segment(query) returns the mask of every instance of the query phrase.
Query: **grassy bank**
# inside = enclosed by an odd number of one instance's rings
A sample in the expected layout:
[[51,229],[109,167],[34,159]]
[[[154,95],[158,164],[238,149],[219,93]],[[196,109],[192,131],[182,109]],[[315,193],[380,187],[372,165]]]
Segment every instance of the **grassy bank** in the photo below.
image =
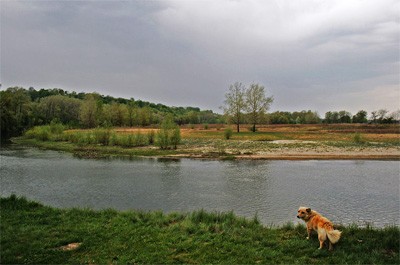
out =
[[198,264],[211,263],[242,264],[291,263],[312,264],[395,264],[399,263],[399,246],[400,230],[397,226],[382,229],[360,228],[355,226],[339,227],[343,231],[341,241],[336,245],[334,251],[317,250],[318,244],[316,236],[307,242],[305,227],[289,225],[278,228],[268,228],[259,223],[257,219],[249,220],[236,216],[232,213],[209,213],[202,211],[187,213],[176,213],[164,214],[160,212],[142,212],[138,211],[120,212],[112,210],[95,211],[86,209],[56,209],[13,196],[1,199],[1,264],[11,263],[56,264],[62,263],[75,264],[79,263],[102,264],[126,264],[149,263],[153,264],[182,263]]

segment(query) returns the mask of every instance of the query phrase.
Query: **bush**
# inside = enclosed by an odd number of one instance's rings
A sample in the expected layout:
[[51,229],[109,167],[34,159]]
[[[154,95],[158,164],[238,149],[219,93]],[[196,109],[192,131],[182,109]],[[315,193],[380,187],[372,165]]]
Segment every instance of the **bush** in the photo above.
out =
[[177,145],[179,144],[181,140],[180,129],[177,125],[172,132],[172,134],[170,138],[171,145],[172,145],[174,149],[177,149]]
[[353,141],[356,143],[362,144],[366,142],[363,136],[358,132],[353,136]]
[[121,134],[123,135],[115,136],[115,139],[113,141],[109,141],[111,142],[110,145],[116,145],[125,147],[129,147],[133,146],[134,142],[134,136],[131,134]]
[[109,139],[109,144],[107,144],[111,146],[116,145],[120,145],[120,142],[118,138],[116,133],[114,132],[112,132]]
[[42,141],[46,141],[50,139],[50,135],[51,135],[49,126],[41,126],[43,127],[38,127],[38,131],[36,137],[38,139]]
[[62,134],[64,130],[65,129],[63,124],[55,122],[51,122],[50,125],[50,132],[53,134]]
[[170,144],[169,134],[168,129],[160,129],[160,130],[157,134],[157,138],[156,144],[162,149],[168,149],[168,148]]
[[168,149],[172,148],[176,149],[178,144],[180,143],[181,139],[179,126],[174,123],[172,119],[173,118],[166,118],[162,123],[159,131],[156,136],[156,144],[162,149]]
[[26,132],[25,135],[27,138],[38,139],[36,140],[46,141],[50,139],[51,134],[51,130],[49,125],[45,125],[47,126],[38,126],[34,127]]
[[233,133],[233,130],[230,128],[226,128],[224,131],[224,135],[226,140],[228,140],[232,137]]
[[135,134],[133,145],[136,146],[144,146],[148,145],[148,139],[141,133],[139,132]]
[[110,129],[103,129],[97,128],[96,130],[95,128],[93,135],[94,133],[94,138],[96,143],[104,145],[109,145],[110,141],[111,131]]

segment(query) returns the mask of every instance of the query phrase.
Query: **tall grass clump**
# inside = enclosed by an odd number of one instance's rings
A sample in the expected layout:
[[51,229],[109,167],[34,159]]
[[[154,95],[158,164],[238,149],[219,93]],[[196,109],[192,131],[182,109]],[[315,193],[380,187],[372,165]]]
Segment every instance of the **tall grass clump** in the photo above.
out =
[[120,146],[130,148],[128,147],[133,147],[146,146],[149,144],[147,136],[139,132],[138,133],[130,134],[132,133],[126,134],[118,134],[114,132],[112,132],[110,138],[109,145],[112,146]]
[[110,145],[126,147],[130,147],[134,146],[134,135],[132,134],[124,134],[120,135],[114,134],[112,136],[112,140],[110,141]]
[[109,145],[110,141],[110,137],[112,133],[110,129],[106,129],[98,128],[93,131],[94,138],[96,143],[99,144],[106,146]]
[[46,141],[50,139],[51,135],[51,130],[49,125],[44,125],[46,126],[36,126],[30,129],[25,133],[25,137],[32,139],[36,139],[42,141]]
[[361,133],[357,132],[353,137],[353,141],[358,144],[362,144],[366,143],[366,141],[362,135]]
[[134,146],[147,146],[149,144],[149,140],[147,136],[139,132],[135,134],[134,141]]
[[155,134],[154,130],[149,131],[147,134],[148,142],[151,146],[152,145],[155,143]]
[[32,128],[25,132],[25,137],[32,139],[36,139],[42,141],[54,140],[58,141],[59,140],[63,140],[64,125],[60,123],[55,122],[51,122],[51,125],[36,126]]

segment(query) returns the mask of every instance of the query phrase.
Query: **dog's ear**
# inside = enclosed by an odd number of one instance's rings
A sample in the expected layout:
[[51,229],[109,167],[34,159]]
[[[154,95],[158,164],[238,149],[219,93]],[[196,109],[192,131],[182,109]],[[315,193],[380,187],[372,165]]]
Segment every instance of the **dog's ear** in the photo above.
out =
[[307,213],[311,213],[311,208],[308,208],[306,209]]

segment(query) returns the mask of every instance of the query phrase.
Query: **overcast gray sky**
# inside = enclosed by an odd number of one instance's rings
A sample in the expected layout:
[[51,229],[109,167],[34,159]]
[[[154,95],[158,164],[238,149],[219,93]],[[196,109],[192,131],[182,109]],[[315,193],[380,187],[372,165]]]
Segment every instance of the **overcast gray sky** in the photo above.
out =
[[1,0],[1,77],[2,89],[12,86],[43,88],[61,88],[71,91],[97,92],[112,96],[138,99],[175,106],[194,106],[219,112],[229,85],[237,81],[247,84],[256,82],[265,86],[269,95],[273,95],[275,99],[271,111],[317,110],[321,115],[330,110],[348,110],[354,114],[361,109],[369,111],[384,108],[393,111],[399,109],[400,99],[400,1],[390,0],[335,1],[265,0],[153,1],[7,1]]

